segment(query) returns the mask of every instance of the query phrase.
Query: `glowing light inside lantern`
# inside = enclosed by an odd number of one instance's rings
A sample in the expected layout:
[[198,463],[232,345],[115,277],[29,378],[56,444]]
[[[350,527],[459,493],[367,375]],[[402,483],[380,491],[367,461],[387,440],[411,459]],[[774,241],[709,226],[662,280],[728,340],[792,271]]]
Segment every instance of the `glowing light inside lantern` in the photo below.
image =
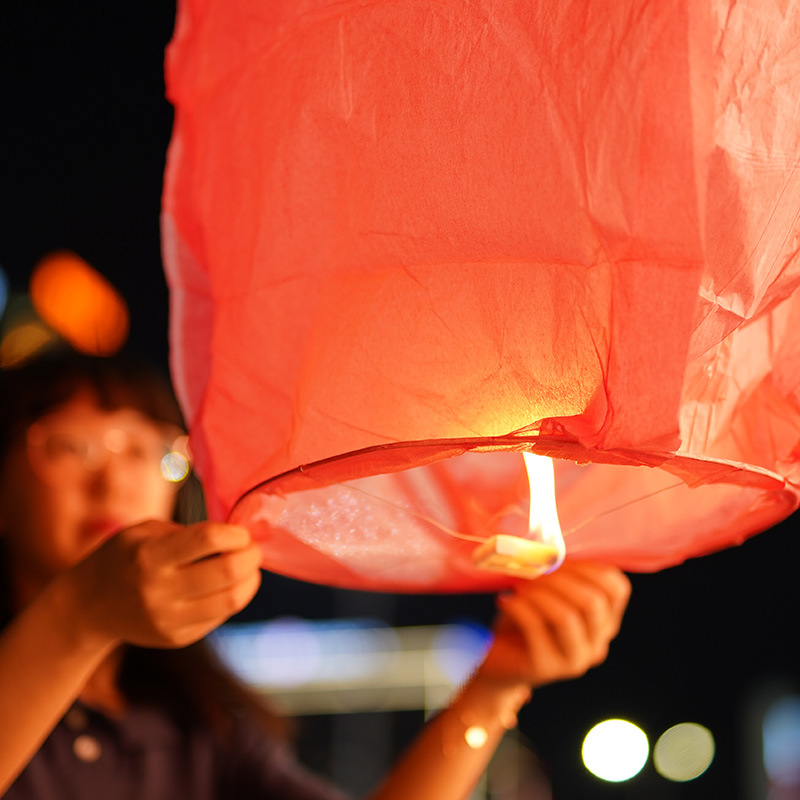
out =
[[554,473],[552,459],[525,452],[524,456],[530,488],[529,537],[525,538],[503,534],[491,537],[477,549],[473,555],[474,562],[479,568],[503,572],[525,578],[536,578],[557,568],[563,561],[566,550],[556,507]]

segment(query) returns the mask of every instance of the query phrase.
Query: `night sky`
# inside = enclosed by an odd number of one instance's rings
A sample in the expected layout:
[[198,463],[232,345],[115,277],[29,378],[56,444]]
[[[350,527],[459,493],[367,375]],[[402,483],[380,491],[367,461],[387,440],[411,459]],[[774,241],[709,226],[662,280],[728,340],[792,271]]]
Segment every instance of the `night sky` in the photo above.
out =
[[[552,766],[557,798],[747,798],[745,770],[757,735],[747,721],[760,694],[775,680],[800,689],[800,655],[796,623],[800,597],[796,572],[799,554],[796,517],[738,547],[653,575],[633,575],[634,592],[625,624],[606,664],[578,681],[541,690],[521,718],[521,730]],[[173,23],[173,4],[62,3],[39,0],[8,0],[0,6],[2,200],[0,262],[16,291],[23,291],[35,260],[53,249],[71,248],[115,283],[131,305],[131,345],[167,367],[167,294],[159,253],[159,211],[161,182],[172,112],[164,97],[162,61]],[[717,740],[717,756],[708,773],[689,785],[668,784],[648,766],[638,778],[626,785],[605,785],[591,778],[576,761],[582,737],[592,724],[605,716],[625,716],[641,724],[653,739],[666,728],[681,721],[698,721],[710,727]],[[282,613],[324,618],[327,614],[382,615],[395,624],[435,623],[469,615],[488,624],[492,611],[491,597],[390,597],[338,591],[270,578],[245,619]]]

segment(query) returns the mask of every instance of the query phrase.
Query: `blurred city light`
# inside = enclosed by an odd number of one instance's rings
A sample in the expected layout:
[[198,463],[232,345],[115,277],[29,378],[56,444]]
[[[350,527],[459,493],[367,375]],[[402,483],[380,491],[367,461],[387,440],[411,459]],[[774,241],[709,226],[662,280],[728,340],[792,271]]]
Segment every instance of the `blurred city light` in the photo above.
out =
[[438,666],[454,685],[463,683],[477,664],[482,660],[491,642],[491,633],[482,626],[467,623],[442,626],[435,631],[432,643],[433,654]]
[[30,296],[37,314],[60,335],[77,349],[90,354],[102,356],[112,354],[121,348],[127,338],[129,326],[127,305],[122,297],[104,277],[78,256],[68,251],[58,251],[45,257],[35,266],[30,283]]
[[0,342],[0,367],[12,367],[22,363],[36,354],[57,339],[56,335],[46,326],[37,320],[32,320],[18,323],[10,326]]
[[631,722],[620,719],[609,719],[595,725],[588,733],[583,741],[582,756],[586,768],[596,776],[606,781],[617,782],[628,780],[638,774],[645,764],[649,753],[649,746],[647,737],[643,730]]
[[177,483],[185,479],[189,473],[191,466],[191,457],[189,443],[189,437],[186,435],[180,435],[171,443],[170,450],[164,456],[161,461],[160,468],[162,476],[168,481]]
[[0,318],[2,315],[5,308],[8,296],[8,280],[4,270],[0,266]]
[[[489,634],[471,625],[417,626],[394,628],[372,619],[308,621],[291,618],[264,622],[228,624],[211,635],[212,646],[226,665],[257,690],[273,696],[282,710],[293,715],[363,711],[414,709],[432,711],[448,702],[454,689],[476,665],[484,653]],[[473,742],[480,738],[480,732],[474,731]]]
[[670,728],[661,735],[655,744],[653,753],[654,765],[658,773],[669,780],[680,782],[690,781],[698,777],[706,771],[713,760],[715,752],[715,745],[713,736],[707,728],[696,723],[681,723]]
[[166,480],[177,483],[183,480],[189,474],[189,464],[188,460],[182,453],[175,451],[170,451],[162,458],[160,466],[161,473]]
[[299,619],[278,619],[265,625],[257,623],[242,626],[228,627],[215,635],[213,642],[221,658],[246,682],[259,686],[284,687],[300,685],[317,678],[326,667],[322,658],[324,647],[312,624]]
[[776,788],[800,790],[800,695],[788,694],[775,700],[764,715],[762,731],[764,768],[770,781]]

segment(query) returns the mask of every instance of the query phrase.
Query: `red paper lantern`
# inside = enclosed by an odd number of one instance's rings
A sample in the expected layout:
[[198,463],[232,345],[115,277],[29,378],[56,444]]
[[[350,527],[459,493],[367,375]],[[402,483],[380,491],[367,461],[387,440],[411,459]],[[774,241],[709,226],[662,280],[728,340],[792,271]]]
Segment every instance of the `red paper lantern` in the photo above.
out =
[[182,0],[167,63],[168,93],[177,110],[164,196],[164,257],[171,290],[172,367],[212,514],[248,524],[264,544],[264,566],[299,578],[358,588],[410,591],[489,590],[509,584],[509,575],[475,568],[473,553],[490,536],[527,537],[528,493],[522,450],[555,459],[557,503],[569,555],[612,561],[630,570],[654,570],[740,541],[788,516],[800,498],[800,121],[799,12],[797,4],[627,0],[613,4],[549,0],[533,3],[281,2]]

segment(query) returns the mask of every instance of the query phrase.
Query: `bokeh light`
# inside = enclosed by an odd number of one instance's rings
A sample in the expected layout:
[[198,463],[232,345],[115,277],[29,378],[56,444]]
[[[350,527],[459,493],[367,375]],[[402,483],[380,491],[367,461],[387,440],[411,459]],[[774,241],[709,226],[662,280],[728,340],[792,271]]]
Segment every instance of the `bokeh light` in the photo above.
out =
[[175,437],[171,443],[168,451],[161,460],[160,469],[162,476],[170,482],[179,483],[187,477],[191,468],[192,459],[188,435],[182,434]]
[[8,280],[4,270],[0,266],[0,317],[3,314],[8,297]]
[[398,646],[396,633],[384,623],[373,620],[312,622],[295,618],[279,618],[271,621],[224,626],[213,634],[211,642],[221,659],[237,674],[252,685],[294,687],[314,681],[342,681],[363,678],[386,668],[386,654],[395,652]]
[[19,365],[41,351],[45,347],[54,342],[57,338],[51,329],[37,321],[28,321],[16,325],[7,332],[0,343],[0,367],[6,368]]
[[189,462],[185,455],[174,450],[167,453],[161,460],[160,468],[162,476],[168,481],[176,483],[181,481],[186,478],[189,472]]
[[279,618],[257,628],[255,637],[249,636],[250,628],[242,628],[233,635],[218,639],[223,660],[230,665],[237,664],[236,672],[246,680],[250,674],[258,676],[258,681],[278,686],[291,687],[312,680],[322,665],[322,648],[312,623],[296,618]]
[[763,751],[764,769],[771,783],[778,787],[800,788],[800,695],[788,694],[776,699],[766,712],[763,722]]
[[433,651],[436,664],[455,686],[463,683],[485,655],[492,641],[492,635],[488,628],[473,623],[463,623],[456,625],[442,626],[433,641]]
[[640,772],[647,760],[649,752],[649,745],[647,737],[643,730],[631,722],[620,719],[609,719],[595,725],[588,733],[583,741],[582,754],[585,767],[596,776],[606,781],[617,782],[628,780]]
[[479,725],[472,725],[465,730],[464,737],[467,744],[471,749],[480,749],[485,745],[488,739],[488,733],[486,729]]
[[67,251],[59,251],[50,254],[41,260],[35,268],[30,281],[30,296],[37,314],[76,349],[95,355],[103,356],[112,354],[121,348],[128,336],[129,318],[126,302],[109,282],[79,256]]
[[654,765],[658,773],[669,780],[680,782],[690,781],[702,775],[710,765],[715,755],[715,745],[713,736],[707,728],[696,723],[681,723],[670,728],[661,735],[655,744],[653,753]]

